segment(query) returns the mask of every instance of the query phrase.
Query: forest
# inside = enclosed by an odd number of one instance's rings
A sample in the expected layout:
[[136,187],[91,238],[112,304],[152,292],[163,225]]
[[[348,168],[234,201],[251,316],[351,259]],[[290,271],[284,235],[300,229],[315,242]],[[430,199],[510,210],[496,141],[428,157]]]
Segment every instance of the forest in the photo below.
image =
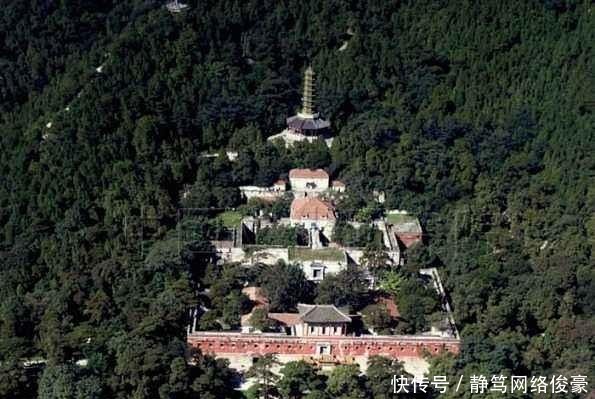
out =
[[[269,185],[294,167],[321,167],[347,184],[349,195],[339,206],[340,213],[364,222],[378,211],[373,191],[386,192],[386,208],[406,209],[420,218],[427,240],[407,265],[408,273],[430,265],[440,270],[463,341],[459,357],[443,356],[432,360],[430,375],[447,375],[453,382],[460,375],[578,375],[595,376],[595,112],[595,6],[589,0],[446,0],[356,1],[186,0],[189,7],[184,13],[170,14],[159,0],[3,0],[0,17],[0,398],[83,399],[149,399],[234,398],[234,374],[224,362],[198,353],[189,364],[185,339],[189,308],[208,300],[199,294],[213,274],[208,239],[223,229],[207,214],[185,221],[183,245],[179,249],[180,211],[220,211],[241,206],[238,184]],[[378,358],[374,373],[359,377],[357,369],[341,368],[322,381],[301,364],[292,364],[278,384],[280,398],[387,398],[386,376],[401,367]],[[331,121],[335,140],[330,150],[321,141],[286,149],[267,142],[299,107],[301,76],[309,64],[316,70],[318,110]],[[470,393],[450,391],[440,397],[461,399]],[[226,150],[239,151],[233,163],[224,156]],[[242,297],[222,306],[242,306]],[[253,372],[266,377],[266,367]]]

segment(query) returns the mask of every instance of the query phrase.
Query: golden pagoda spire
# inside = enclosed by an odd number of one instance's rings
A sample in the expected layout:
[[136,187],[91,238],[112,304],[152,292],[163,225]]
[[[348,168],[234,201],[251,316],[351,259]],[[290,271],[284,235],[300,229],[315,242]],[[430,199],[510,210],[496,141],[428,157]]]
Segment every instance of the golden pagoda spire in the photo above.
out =
[[312,67],[309,65],[305,72],[304,79],[304,84],[302,102],[302,109],[300,113],[303,117],[315,117],[314,102],[314,73]]
[[327,134],[331,124],[327,120],[322,119],[316,109],[315,100],[315,91],[314,72],[312,66],[308,66],[305,71],[304,76],[303,89],[302,106],[296,115],[287,118],[288,133],[306,136],[318,136],[322,137]]

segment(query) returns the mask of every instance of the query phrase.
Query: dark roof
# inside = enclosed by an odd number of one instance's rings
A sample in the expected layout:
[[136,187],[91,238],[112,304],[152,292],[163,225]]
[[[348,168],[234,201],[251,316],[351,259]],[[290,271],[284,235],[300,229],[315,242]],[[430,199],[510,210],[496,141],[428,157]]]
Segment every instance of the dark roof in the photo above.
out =
[[299,304],[298,308],[302,321],[308,323],[350,323],[352,319],[339,310],[333,305],[307,305]]
[[296,115],[291,117],[287,118],[287,124],[289,128],[296,130],[318,130],[325,129],[330,127],[330,122],[323,119],[317,117],[313,118],[306,118]]

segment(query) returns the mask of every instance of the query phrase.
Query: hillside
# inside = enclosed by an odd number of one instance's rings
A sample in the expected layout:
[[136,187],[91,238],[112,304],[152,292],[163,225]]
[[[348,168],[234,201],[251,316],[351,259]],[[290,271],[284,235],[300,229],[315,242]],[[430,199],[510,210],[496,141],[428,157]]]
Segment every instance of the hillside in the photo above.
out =
[[[436,266],[441,270],[464,342],[460,357],[438,359],[432,367],[435,374],[595,375],[595,272],[593,260],[595,225],[595,38],[594,5],[579,0],[483,1],[320,2],[316,1],[188,1],[189,11],[173,15],[155,1],[31,1],[6,0],[0,10],[0,324],[0,398],[89,398],[222,398],[231,397],[230,370],[206,356],[195,365],[185,363],[186,309],[203,300],[195,291],[205,277],[206,260],[196,254],[205,240],[197,239],[179,256],[171,245],[176,226],[176,210],[181,207],[225,209],[239,205],[238,184],[270,184],[291,167],[324,167],[354,190],[343,210],[352,211],[371,206],[373,190],[386,191],[386,208],[407,209],[419,214],[430,239],[414,257],[413,267]],[[302,70],[310,63],[316,71],[320,109],[332,123],[337,137],[330,151],[321,142],[284,150],[267,143],[266,137],[279,132],[299,105]],[[232,149],[239,151],[238,161],[201,158],[199,154]],[[24,359],[47,359],[45,370],[21,367]],[[89,362],[83,370],[72,363],[83,358]],[[187,202],[181,198],[186,187],[193,193]],[[67,386],[71,396],[58,396]]]

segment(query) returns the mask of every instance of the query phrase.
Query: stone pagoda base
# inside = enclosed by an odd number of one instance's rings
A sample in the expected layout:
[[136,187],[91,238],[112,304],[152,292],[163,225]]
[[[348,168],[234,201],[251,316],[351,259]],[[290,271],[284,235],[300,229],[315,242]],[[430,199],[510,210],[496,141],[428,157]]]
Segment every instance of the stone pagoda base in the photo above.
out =
[[311,143],[315,141],[319,138],[323,139],[328,147],[331,148],[333,140],[333,137],[326,138],[322,136],[314,136],[301,134],[297,133],[290,129],[285,129],[280,133],[269,137],[268,140],[269,141],[283,140],[285,147],[291,147],[294,143],[298,142],[307,141]]

